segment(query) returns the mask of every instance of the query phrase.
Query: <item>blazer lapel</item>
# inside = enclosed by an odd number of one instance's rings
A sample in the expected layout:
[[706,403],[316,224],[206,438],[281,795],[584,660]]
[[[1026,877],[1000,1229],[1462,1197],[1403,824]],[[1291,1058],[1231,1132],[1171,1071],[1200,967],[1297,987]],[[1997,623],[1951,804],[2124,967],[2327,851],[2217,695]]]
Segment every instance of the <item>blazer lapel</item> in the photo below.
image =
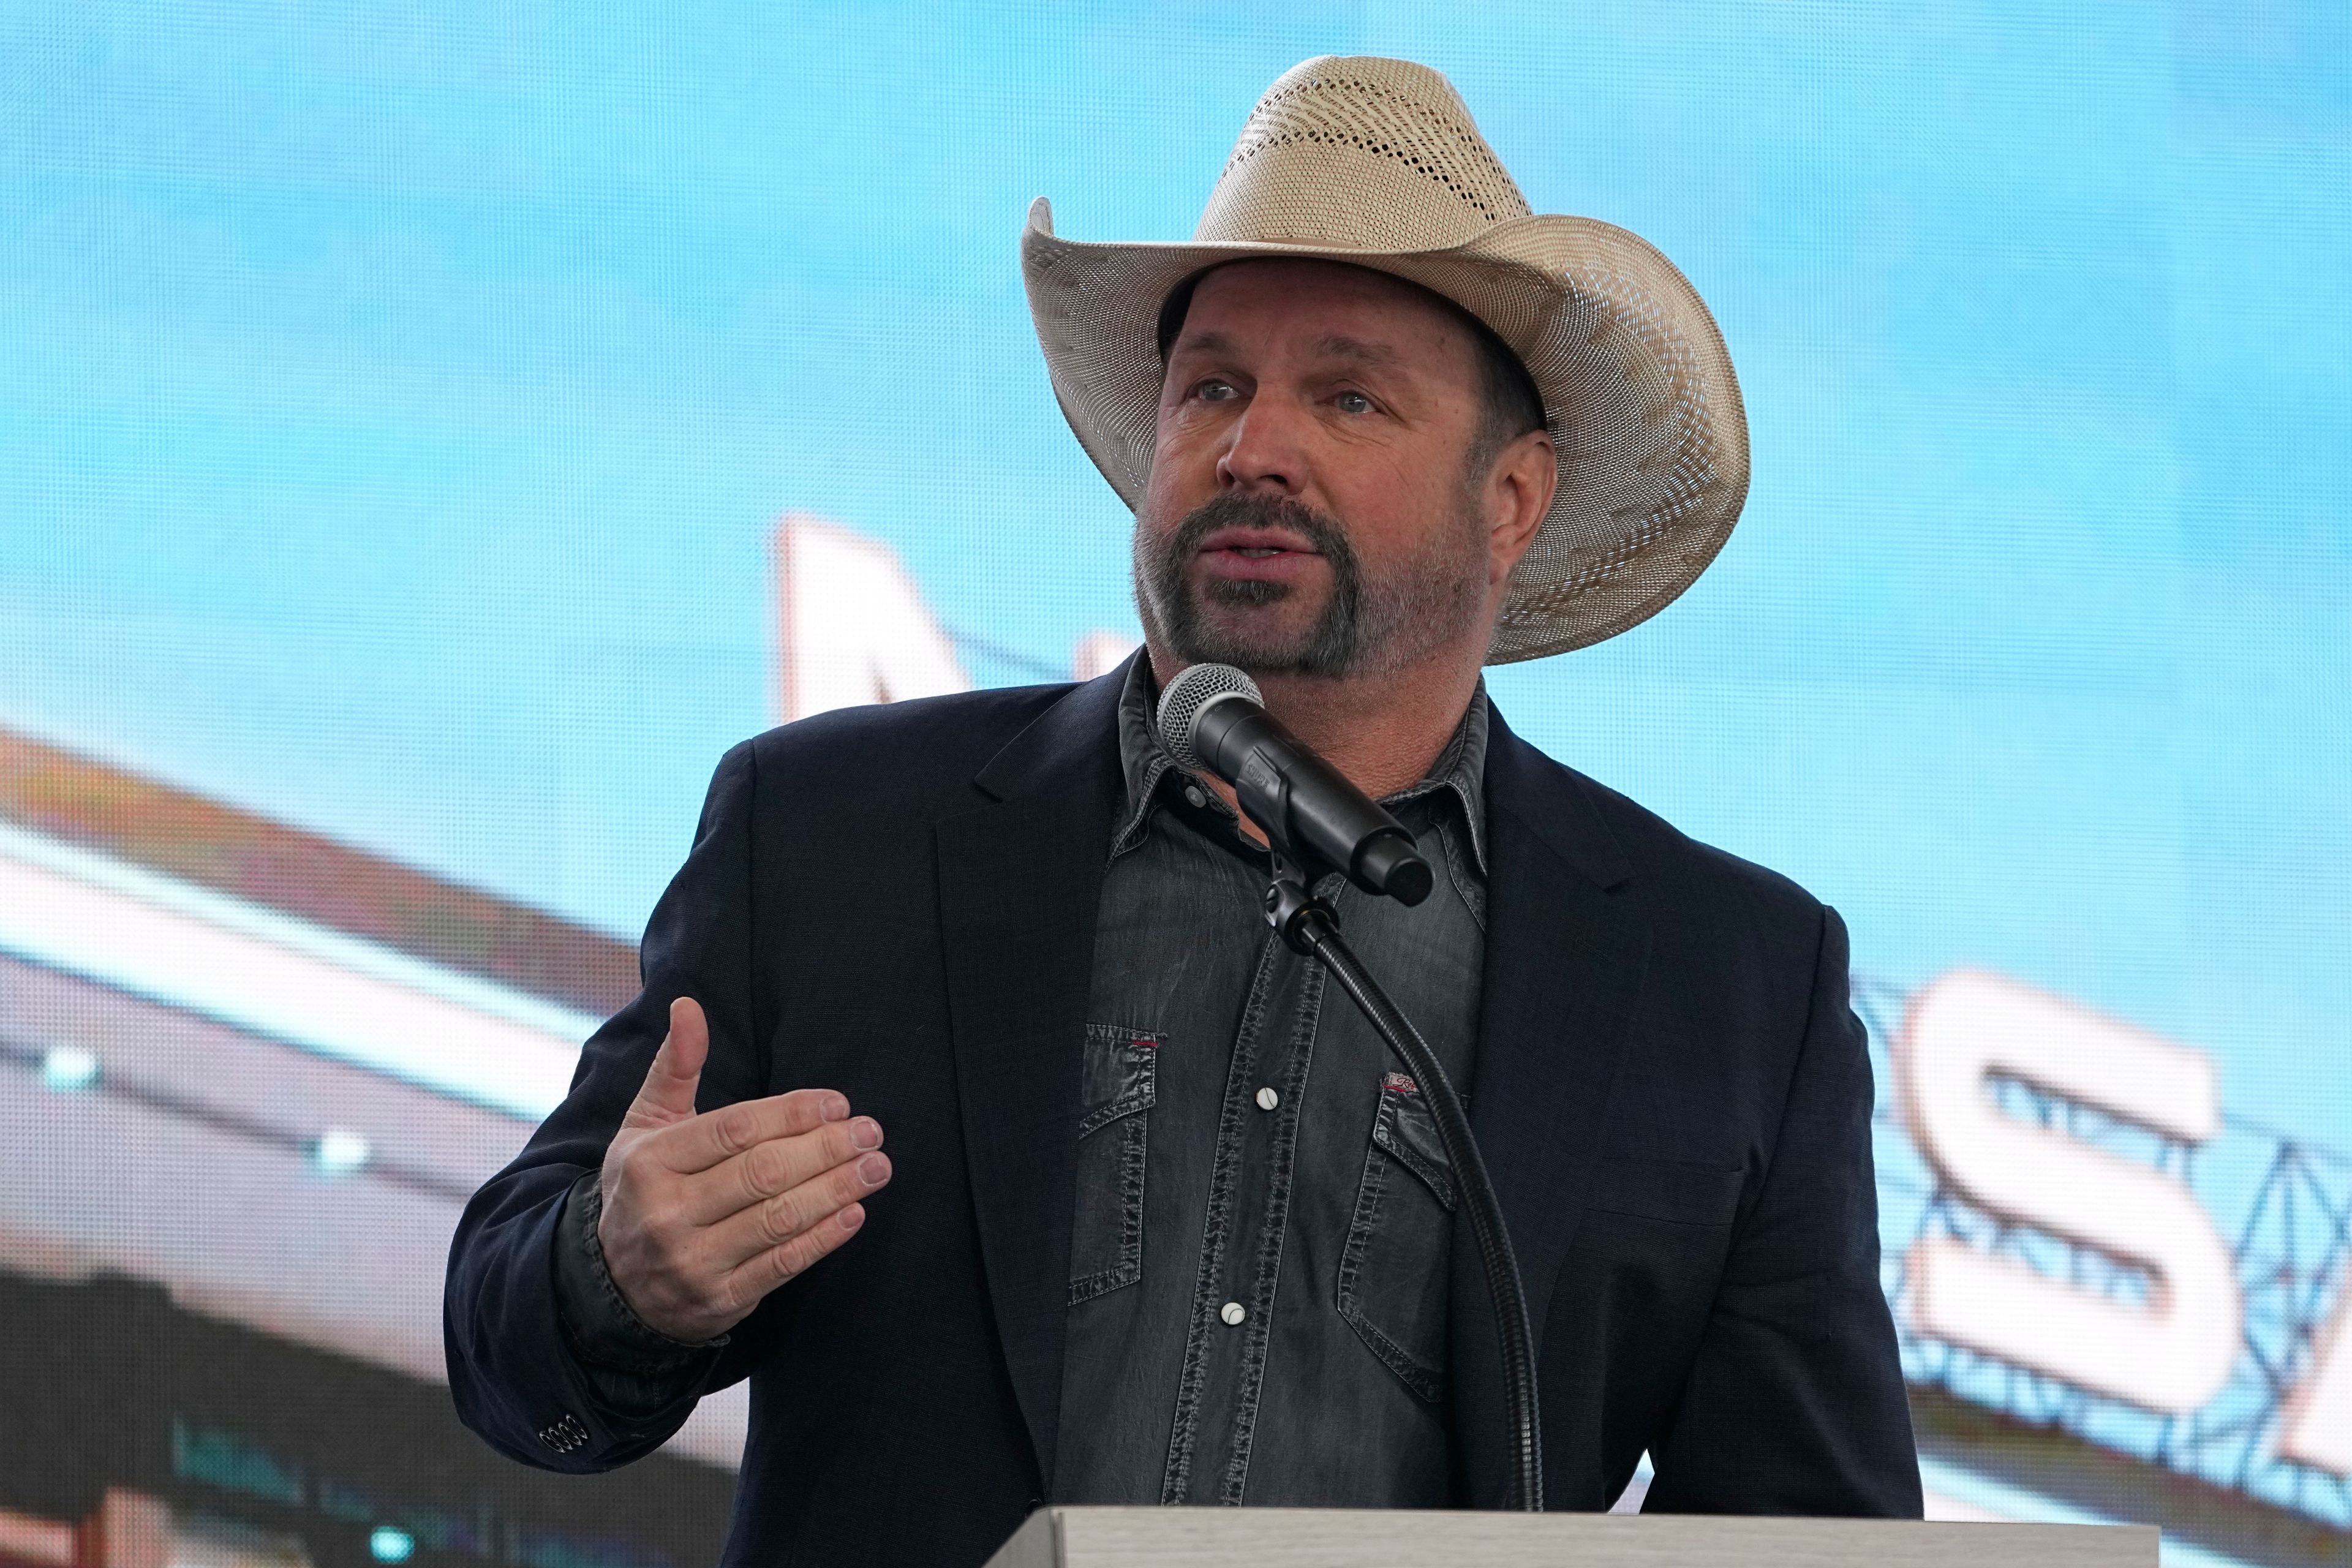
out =
[[[1491,725],[1486,775],[1491,868],[1481,1019],[1471,1084],[1471,1119],[1515,1247],[1540,1360],[1545,1317],[1582,1207],[1619,1060],[1626,1043],[1649,950],[1650,924],[1626,858],[1580,778],[1511,733],[1496,713]],[[1506,1480],[1503,1388],[1494,1315],[1466,1226],[1456,1226],[1453,1255],[1451,1335],[1455,1435],[1473,1505],[1500,1506]]]
[[1035,1447],[1043,1487],[1054,1475],[1073,1204],[1079,1067],[1098,900],[1120,787],[1116,717],[1124,668],[1074,690],[1032,723],[985,767],[974,781],[995,803],[936,825],[943,951],[962,1125],[986,1279],[1013,1388]]

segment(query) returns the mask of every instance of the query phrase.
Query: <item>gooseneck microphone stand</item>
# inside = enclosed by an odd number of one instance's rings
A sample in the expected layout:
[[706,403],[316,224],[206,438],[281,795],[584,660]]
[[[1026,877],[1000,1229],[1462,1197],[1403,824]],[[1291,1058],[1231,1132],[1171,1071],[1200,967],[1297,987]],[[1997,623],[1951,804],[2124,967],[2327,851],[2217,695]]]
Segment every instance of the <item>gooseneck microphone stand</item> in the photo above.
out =
[[1541,1512],[1543,1495],[1538,1395],[1530,1323],[1517,1260],[1490,1179],[1459,1096],[1431,1047],[1370,975],[1339,931],[1336,912],[1329,903],[1313,895],[1307,871],[1276,837],[1271,878],[1264,900],[1267,921],[1294,951],[1319,961],[1352,999],[1425,1094],[1476,1246],[1497,1324],[1502,1354],[1509,1455],[1507,1510]]
[[1335,910],[1311,890],[1321,875],[1339,871],[1367,891],[1416,906],[1432,891],[1434,876],[1402,825],[1265,712],[1260,689],[1246,672],[1229,665],[1195,663],[1183,669],[1160,695],[1157,728],[1180,764],[1211,770],[1230,784],[1244,812],[1265,833],[1273,860],[1264,905],[1267,921],[1295,952],[1318,960],[1346,991],[1425,1095],[1476,1246],[1496,1318],[1502,1356],[1508,1449],[1507,1509],[1540,1512],[1543,1497],[1538,1394],[1529,1320],[1516,1258],[1495,1192],[1458,1094],[1429,1045],[1373,979],[1340,933]]

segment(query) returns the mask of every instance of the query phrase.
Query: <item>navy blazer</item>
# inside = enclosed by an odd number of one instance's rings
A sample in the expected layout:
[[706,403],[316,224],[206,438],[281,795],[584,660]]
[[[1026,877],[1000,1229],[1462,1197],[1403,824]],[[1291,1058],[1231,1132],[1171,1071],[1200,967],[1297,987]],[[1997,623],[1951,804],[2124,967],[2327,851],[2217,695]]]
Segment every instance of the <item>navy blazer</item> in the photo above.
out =
[[[712,1027],[700,1106],[830,1086],[884,1125],[896,1172],[858,1237],[770,1296],[731,1335],[706,1389],[751,1377],[751,1420],[726,1557],[728,1563],[982,1563],[1045,1497],[1057,1442],[1080,1057],[1097,905],[1121,785],[1114,726],[1122,670],[1085,685],[1001,690],[829,713],[771,731],[730,752],[716,772],[692,853],[653,913],[642,948],[644,992],[589,1040],[568,1098],[468,1206],[453,1242],[444,1310],[448,1367],[459,1415],[499,1450],[534,1465],[587,1473],[651,1451],[687,1417],[690,1400],[646,1418],[609,1408],[569,1353],[556,1314],[551,1249],[565,1191],[601,1159],[663,1036],[672,998],[698,997]],[[1704,846],[1518,740],[1496,717],[1486,769],[1491,863],[1485,989],[1469,1104],[1522,1267],[1540,1365],[1547,1500],[1553,1509],[1605,1509],[1649,1451],[1651,1510],[1918,1516],[1922,1505],[1897,1348],[1879,1280],[1865,1036],[1847,1003],[1847,942],[1838,917],[1789,880]],[[1453,1263],[1451,1417],[1465,1501],[1497,1507],[1506,1483],[1499,1352],[1467,1227],[1457,1227]]]

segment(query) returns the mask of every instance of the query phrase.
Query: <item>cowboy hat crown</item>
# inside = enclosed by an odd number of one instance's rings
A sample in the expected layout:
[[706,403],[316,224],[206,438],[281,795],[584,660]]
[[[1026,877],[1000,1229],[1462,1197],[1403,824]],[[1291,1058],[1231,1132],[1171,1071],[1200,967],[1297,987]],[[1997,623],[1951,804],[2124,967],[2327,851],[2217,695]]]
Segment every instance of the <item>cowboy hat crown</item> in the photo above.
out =
[[1497,664],[1564,651],[1612,637],[1663,609],[1707,567],[1736,523],[1748,485],[1748,438],[1738,389],[1717,327],[1694,289],[1663,255],[1630,232],[1592,219],[1534,213],[1444,75],[1415,62],[1324,56],[1297,65],[1265,91],[1244,127],[1190,243],[1085,244],[1056,237],[1046,201],[1033,203],[1022,250],[1029,300],[1058,402],[1083,447],[1129,507],[1140,501],[1151,461],[1160,390],[1159,310],[1174,289],[1219,263],[1255,258],[1305,257],[1371,268],[1433,289],[1484,321],[1521,360],[1540,394],[1559,469],[1555,501],[1514,574],[1487,658]]
[[1278,79],[1256,105],[1235,143],[1194,235],[1195,243],[1260,242],[1362,250],[1431,251],[1465,243],[1499,222],[1532,216],[1528,202],[1486,144],[1449,80],[1431,68],[1400,60],[1325,58],[1307,61]]

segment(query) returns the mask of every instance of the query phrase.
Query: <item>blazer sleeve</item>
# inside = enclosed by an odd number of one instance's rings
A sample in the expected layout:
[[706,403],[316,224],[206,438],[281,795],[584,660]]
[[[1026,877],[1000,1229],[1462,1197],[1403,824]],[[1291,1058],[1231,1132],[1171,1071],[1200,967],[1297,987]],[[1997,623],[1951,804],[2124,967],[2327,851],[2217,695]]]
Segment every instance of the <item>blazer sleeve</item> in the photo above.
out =
[[444,1290],[445,1353],[458,1416],[496,1449],[526,1463],[572,1473],[607,1469],[656,1448],[683,1424],[700,1396],[748,1374],[778,1300],[772,1296],[727,1339],[667,1372],[654,1398],[619,1399],[615,1380],[583,1360],[566,1326],[558,1248],[570,1240],[562,1222],[573,1186],[597,1169],[667,1031],[669,1004],[682,994],[700,1001],[709,1020],[710,1049],[697,1097],[701,1110],[765,1092],[764,1038],[753,1021],[754,841],[759,781],[750,742],[731,750],[715,771],[690,855],[656,905],[640,948],[641,994],[588,1039],[567,1096],[530,1137],[520,1154],[472,1196],[453,1238]]
[[1651,1446],[1655,1477],[1643,1502],[1645,1511],[1920,1518],[1923,1501],[1898,1350],[1881,1281],[1871,1130],[1873,1087],[1864,1027],[1848,1003],[1848,935],[1835,910],[1823,909],[1808,1022],[1761,1190],[1738,1230],[1688,1379],[1664,1437]]

